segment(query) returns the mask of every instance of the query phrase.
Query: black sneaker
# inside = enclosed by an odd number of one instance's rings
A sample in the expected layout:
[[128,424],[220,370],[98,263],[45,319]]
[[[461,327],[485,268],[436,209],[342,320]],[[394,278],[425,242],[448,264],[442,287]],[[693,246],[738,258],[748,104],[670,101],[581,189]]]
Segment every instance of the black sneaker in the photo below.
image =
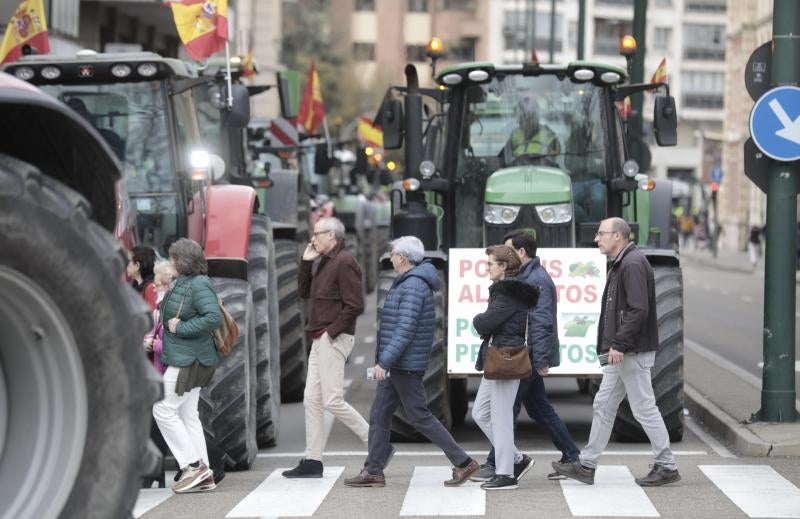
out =
[[595,469],[585,467],[578,461],[574,461],[570,463],[566,463],[552,462],[553,469],[561,475],[567,478],[576,480],[583,483],[590,485],[594,484]]
[[323,478],[323,465],[321,461],[302,458],[295,468],[282,472],[282,476],[286,478]]
[[659,464],[651,465],[651,471],[647,476],[640,478],[636,478],[635,481],[639,486],[659,486],[677,482],[681,480],[681,477],[677,469],[669,469]]
[[518,488],[518,483],[516,478],[505,475],[495,475],[492,479],[487,482],[483,483],[480,487],[485,490],[510,490]]
[[519,462],[514,464],[514,476],[517,481],[521,480],[535,464],[535,460],[527,455],[523,454],[522,460]]
[[[547,477],[548,480],[560,480],[567,479],[566,477],[554,471],[548,474]],[[570,458],[563,456],[558,463],[565,464],[571,463],[578,460]]]

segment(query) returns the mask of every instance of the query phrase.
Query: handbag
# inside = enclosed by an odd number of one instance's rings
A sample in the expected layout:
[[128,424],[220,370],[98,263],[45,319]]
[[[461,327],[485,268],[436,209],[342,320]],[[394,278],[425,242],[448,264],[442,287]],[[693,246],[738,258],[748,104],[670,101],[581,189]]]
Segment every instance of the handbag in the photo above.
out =
[[526,323],[525,340],[521,346],[507,347],[497,347],[492,345],[493,336],[491,337],[487,348],[484,366],[484,378],[491,380],[510,380],[523,379],[531,376],[533,371],[527,346],[528,326],[526,314]]
[[[222,300],[218,295],[218,302],[222,318],[220,326],[210,333],[212,337],[216,350],[223,356],[227,356],[232,350],[239,333],[239,327],[235,320],[224,306]],[[188,290],[184,292],[183,297],[176,315],[179,318]]]

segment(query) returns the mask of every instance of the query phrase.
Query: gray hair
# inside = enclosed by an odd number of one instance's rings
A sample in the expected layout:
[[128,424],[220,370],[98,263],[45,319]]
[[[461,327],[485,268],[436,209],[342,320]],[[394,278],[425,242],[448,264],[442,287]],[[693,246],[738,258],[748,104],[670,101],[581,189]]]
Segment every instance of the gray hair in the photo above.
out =
[[336,238],[340,240],[345,238],[345,227],[343,223],[338,218],[332,217],[326,217],[318,220],[317,224],[325,231],[333,231]]
[[418,264],[423,261],[425,249],[421,240],[414,236],[402,236],[392,241],[391,244],[392,249],[396,254],[404,257],[414,264]]
[[623,219],[618,217],[613,217],[608,219],[611,224],[612,232],[619,232],[623,240],[630,241],[631,231],[629,224]]
[[161,277],[167,284],[171,283],[178,275],[175,268],[170,261],[166,260],[160,260],[155,263],[154,269],[154,278],[158,278]]
[[179,274],[191,276],[200,275],[207,275],[208,271],[207,262],[203,251],[200,245],[193,240],[186,238],[181,238],[172,244],[169,249],[169,256],[175,264],[176,269]]

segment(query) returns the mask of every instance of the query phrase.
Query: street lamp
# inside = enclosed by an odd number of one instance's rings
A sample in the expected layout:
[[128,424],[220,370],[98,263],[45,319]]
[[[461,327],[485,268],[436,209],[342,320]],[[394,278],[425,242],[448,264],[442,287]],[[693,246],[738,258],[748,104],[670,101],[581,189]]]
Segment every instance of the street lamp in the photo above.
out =
[[437,60],[444,55],[444,47],[443,43],[441,39],[437,37],[432,37],[429,41],[426,48],[426,55],[431,59],[432,77],[435,77],[435,69]]

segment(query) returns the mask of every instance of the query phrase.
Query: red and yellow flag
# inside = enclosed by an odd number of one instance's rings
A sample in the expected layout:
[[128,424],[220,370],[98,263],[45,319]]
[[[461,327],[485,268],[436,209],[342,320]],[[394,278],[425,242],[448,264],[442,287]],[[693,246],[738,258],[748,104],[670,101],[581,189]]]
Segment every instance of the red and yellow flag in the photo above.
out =
[[622,119],[627,119],[632,113],[632,106],[630,96],[625,97],[618,109],[619,109],[619,114]]
[[243,71],[242,73],[243,77],[253,77],[256,73],[251,50],[248,50],[244,57],[242,61],[243,67]]
[[650,80],[650,83],[667,83],[667,69],[666,58],[662,58],[660,63]]
[[189,55],[195,60],[202,60],[224,49],[228,37],[227,0],[173,0],[170,4],[180,39],[184,44]]
[[23,0],[12,16],[7,26],[0,50],[0,63],[12,62],[20,58],[22,54],[22,49],[25,44],[35,48],[38,53],[45,54],[50,52],[49,43],[43,0]]
[[315,63],[312,62],[297,118],[298,123],[309,133],[313,134],[322,123],[325,116],[324,106],[321,91],[320,80]]
[[383,148],[383,133],[381,128],[375,126],[373,120],[365,116],[360,116],[357,129],[357,134],[360,142],[365,145],[374,147]]

